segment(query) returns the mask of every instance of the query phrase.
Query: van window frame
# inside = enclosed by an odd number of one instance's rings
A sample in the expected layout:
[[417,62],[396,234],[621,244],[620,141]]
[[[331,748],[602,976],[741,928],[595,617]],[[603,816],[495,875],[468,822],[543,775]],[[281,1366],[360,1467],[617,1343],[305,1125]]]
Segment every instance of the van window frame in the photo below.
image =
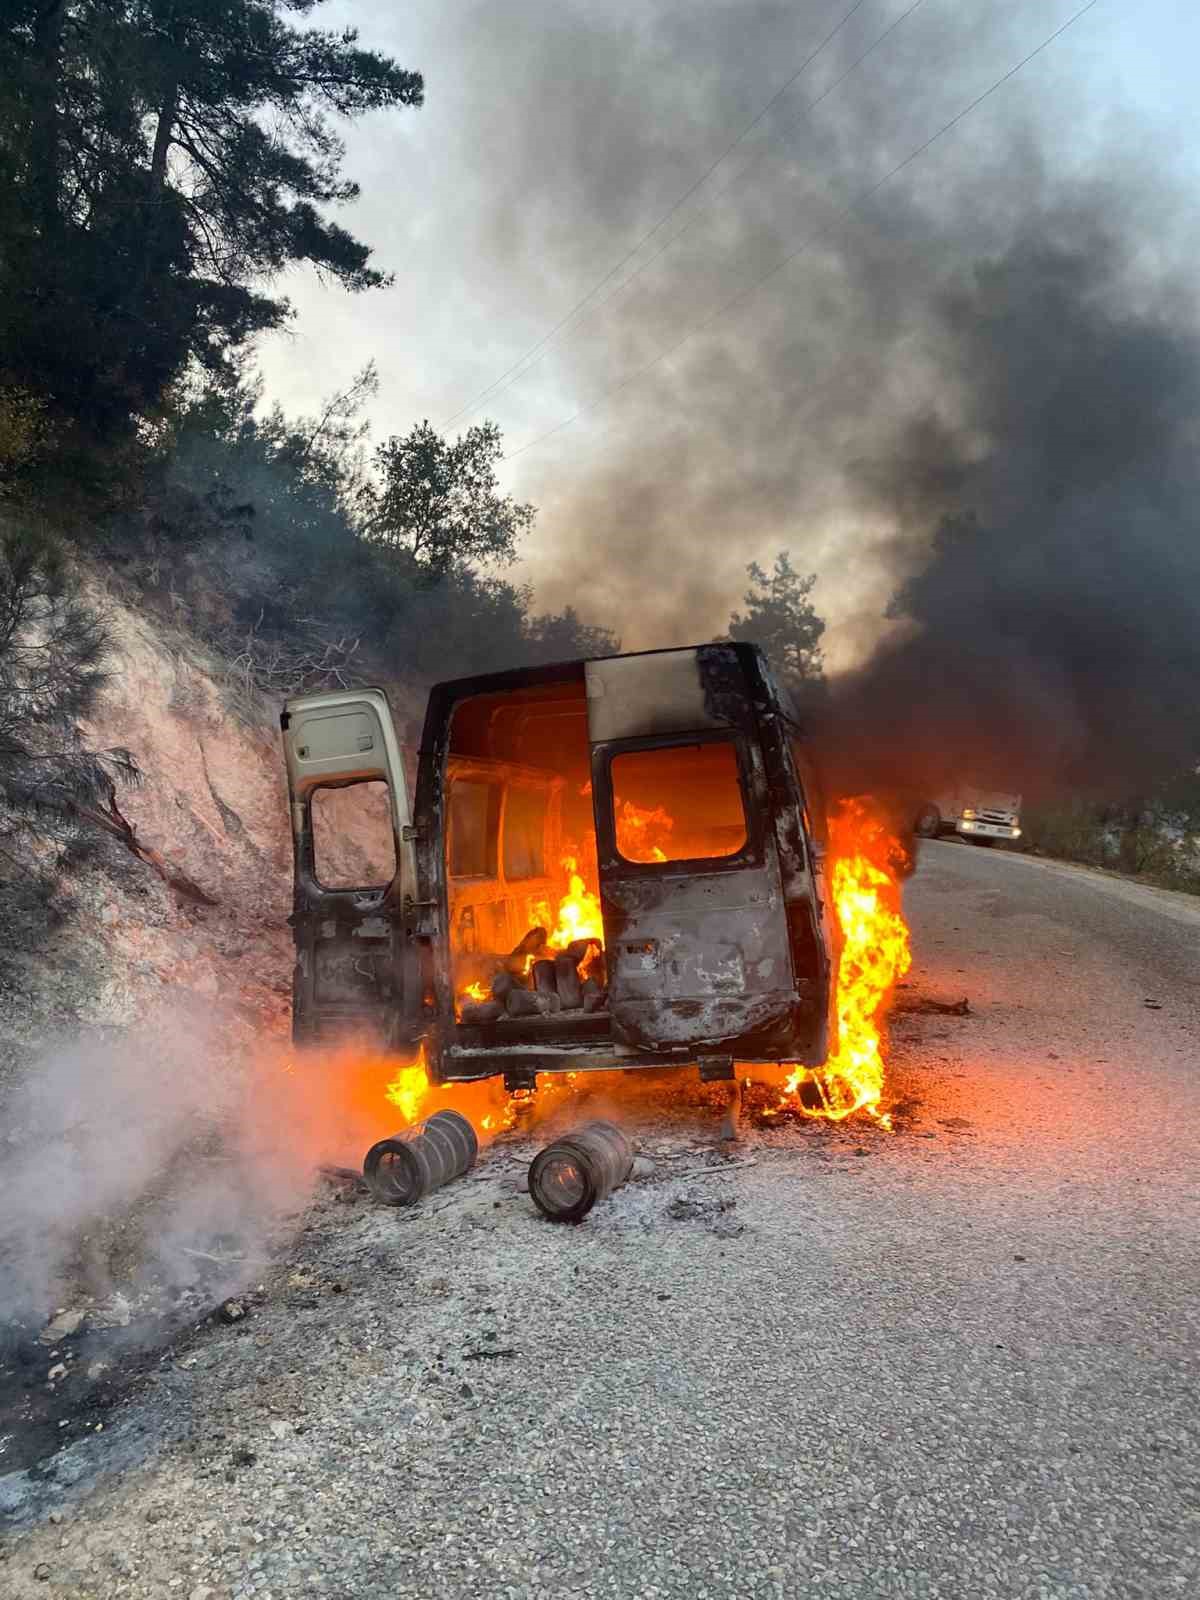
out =
[[[374,896],[380,899],[386,897],[396,884],[401,870],[401,842],[396,830],[394,797],[391,783],[385,777],[367,777],[318,782],[309,789],[303,801],[310,855],[309,872],[313,885],[321,896]],[[392,873],[383,883],[332,885],[320,877],[320,860],[317,841],[317,816],[315,805],[318,795],[326,791],[347,791],[374,783],[381,784],[386,793],[389,830],[392,848]]]
[[[749,735],[737,728],[719,728],[648,736],[609,742],[593,755],[593,793],[600,803],[594,807],[598,851],[603,871],[620,876],[687,876],[740,871],[765,865],[765,812],[758,796],[749,748]],[[705,744],[733,744],[735,754],[738,780],[746,828],[746,841],[736,853],[724,856],[704,856],[645,862],[634,861],[622,854],[617,846],[612,763],[617,757],[631,753],[697,746]]]

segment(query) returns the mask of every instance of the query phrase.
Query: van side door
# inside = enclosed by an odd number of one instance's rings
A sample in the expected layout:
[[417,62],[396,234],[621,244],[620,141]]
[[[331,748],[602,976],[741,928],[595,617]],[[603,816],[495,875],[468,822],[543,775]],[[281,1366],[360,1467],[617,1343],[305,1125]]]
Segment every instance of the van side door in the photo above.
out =
[[408,790],[402,756],[386,695],[378,688],[365,688],[288,699],[281,717],[288,778],[294,861],[293,927],[296,953],[293,981],[293,1038],[306,1044],[347,1034],[365,1034],[386,1047],[410,1044],[419,1032],[422,1012],[420,967],[414,934],[416,882]]

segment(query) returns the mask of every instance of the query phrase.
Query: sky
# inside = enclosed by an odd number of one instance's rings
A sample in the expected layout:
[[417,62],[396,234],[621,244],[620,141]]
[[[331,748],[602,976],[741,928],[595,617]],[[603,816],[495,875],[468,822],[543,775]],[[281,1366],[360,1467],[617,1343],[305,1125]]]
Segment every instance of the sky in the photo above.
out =
[[363,186],[360,200],[337,214],[397,277],[392,289],[353,297],[297,271],[283,283],[297,318],[260,349],[269,397],[304,415],[374,358],[382,381],[370,418],[378,440],[425,418],[451,434],[488,417],[504,431],[504,486],[540,509],[515,577],[533,582],[539,610],[574,604],[587,620],[613,625],[628,650],[711,638],[742,599],[746,564],[787,548],[800,571],[816,571],[830,668],[850,667],[888,632],[887,601],[924,558],[891,469],[897,439],[924,417],[967,412],[971,374],[947,355],[945,309],[955,291],[1027,233],[1085,204],[1121,221],[1147,258],[1187,255],[1184,196],[1196,177],[1200,15],[1180,2],[1100,0],[1030,63],[938,138],[941,129],[1080,9],[1081,0],[863,0],[795,0],[491,0],[415,0],[402,8],[369,0],[330,0],[315,17],[321,27],[357,26],[362,40],[425,74],[425,106],[368,118],[346,129],[346,172]]

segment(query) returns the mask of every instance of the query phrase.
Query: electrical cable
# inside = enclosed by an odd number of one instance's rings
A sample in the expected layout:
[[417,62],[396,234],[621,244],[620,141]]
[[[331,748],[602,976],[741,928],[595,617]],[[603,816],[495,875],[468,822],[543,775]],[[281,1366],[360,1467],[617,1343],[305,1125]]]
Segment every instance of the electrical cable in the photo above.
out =
[[503,457],[503,461],[511,461],[541,443],[631,384],[674,354],[698,334],[749,297],[847,217],[925,153],[1053,43],[1097,4],[1099,0],[1087,0],[1065,22],[880,178],[863,191],[832,220],[807,237],[763,274],[723,302],[659,354],[603,390],[567,417]]
[[866,0],[855,0],[841,19],[738,135],[667,211],[554,327],[472,400],[452,414],[441,426],[445,429],[463,415],[472,412],[530,357],[541,351],[591,300],[676,213],[762,121],[776,104],[864,4]]
[[[465,414],[473,412],[485,398],[495,399],[519,382],[539,365],[555,335],[565,327],[600,288],[620,269],[699,186],[703,178],[681,200],[565,318],[479,397],[448,419],[450,423]],[[738,184],[770,154],[769,145],[716,190],[709,198],[684,224],[602,299],[594,309],[600,311],[633,284],[644,272],[693,227],[696,222],[714,207],[721,197]],[[890,23],[871,43],[822,93],[802,107],[798,114],[776,131],[775,137],[793,129],[837,89],[925,0],[913,0],[907,9]],[[725,159],[723,155],[709,170],[706,177]]]

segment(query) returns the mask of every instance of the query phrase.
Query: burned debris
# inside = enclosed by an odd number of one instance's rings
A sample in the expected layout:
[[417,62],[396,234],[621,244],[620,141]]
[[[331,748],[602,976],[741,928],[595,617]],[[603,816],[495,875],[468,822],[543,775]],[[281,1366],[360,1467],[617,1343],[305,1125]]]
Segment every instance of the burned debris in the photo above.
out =
[[446,1109],[396,1135],[377,1142],[368,1150],[363,1167],[364,1178],[376,1199],[391,1205],[408,1206],[469,1171],[477,1159],[479,1148],[478,1137],[470,1121],[458,1111]]
[[[498,1021],[502,1015],[511,1018],[549,1015],[560,1012],[592,1013],[603,1008],[606,998],[601,945],[597,939],[579,939],[552,956],[545,955],[550,936],[543,926],[532,927],[515,948],[500,961],[500,968],[491,979],[491,999],[467,999],[462,1002],[459,1021],[466,1026],[481,1026]],[[468,994],[478,992],[478,982],[468,987]]]
[[609,1121],[596,1120],[556,1140],[537,1154],[530,1166],[528,1182],[530,1195],[543,1215],[553,1221],[577,1222],[627,1180],[633,1168],[633,1149],[621,1130]]

